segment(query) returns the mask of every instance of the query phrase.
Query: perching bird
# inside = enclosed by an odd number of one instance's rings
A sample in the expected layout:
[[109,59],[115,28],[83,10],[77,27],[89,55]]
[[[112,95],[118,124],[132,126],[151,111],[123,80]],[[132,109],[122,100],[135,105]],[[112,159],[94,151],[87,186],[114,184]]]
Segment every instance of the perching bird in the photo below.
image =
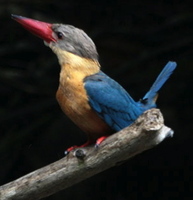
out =
[[[98,54],[95,45],[85,32],[71,25],[57,24],[51,24],[16,15],[12,15],[12,18],[18,22],[35,35],[43,39],[46,45],[50,47],[57,56],[61,67],[59,82],[59,86],[56,97],[61,108],[66,115],[81,129],[88,135],[88,142],[82,145],[82,147],[95,142],[99,145],[107,136],[120,130],[128,126],[132,123],[146,110],[156,107],[157,92],[162,86],[172,73],[176,67],[176,62],[168,62],[150,89],[141,100],[137,102],[133,100],[131,96],[115,81],[102,72],[100,66],[98,59]],[[77,147],[76,145],[67,150],[68,152]]]

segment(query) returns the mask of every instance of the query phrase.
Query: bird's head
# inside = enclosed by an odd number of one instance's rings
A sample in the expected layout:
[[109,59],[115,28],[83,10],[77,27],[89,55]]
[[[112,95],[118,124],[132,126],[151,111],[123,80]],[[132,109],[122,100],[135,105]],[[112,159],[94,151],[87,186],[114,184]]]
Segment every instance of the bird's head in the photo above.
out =
[[60,62],[65,62],[63,61],[64,57],[63,55],[66,52],[70,53],[83,58],[90,59],[96,61],[98,61],[98,55],[95,44],[94,43],[84,31],[75,27],[70,25],[58,24],[53,24],[47,23],[24,17],[15,15],[12,15],[12,18],[18,22],[25,28],[35,35],[39,37],[44,40],[45,44],[51,48],[58,57]]

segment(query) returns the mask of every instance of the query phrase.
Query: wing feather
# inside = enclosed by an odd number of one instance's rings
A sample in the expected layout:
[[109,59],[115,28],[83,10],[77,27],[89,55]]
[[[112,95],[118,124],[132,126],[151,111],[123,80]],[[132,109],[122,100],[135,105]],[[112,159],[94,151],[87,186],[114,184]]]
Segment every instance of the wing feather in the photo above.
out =
[[105,122],[116,131],[118,131],[125,127],[129,125],[143,112],[140,108],[139,106],[130,96],[119,84],[102,72],[99,72],[99,73],[86,77],[84,81],[84,86],[88,96],[90,105]]

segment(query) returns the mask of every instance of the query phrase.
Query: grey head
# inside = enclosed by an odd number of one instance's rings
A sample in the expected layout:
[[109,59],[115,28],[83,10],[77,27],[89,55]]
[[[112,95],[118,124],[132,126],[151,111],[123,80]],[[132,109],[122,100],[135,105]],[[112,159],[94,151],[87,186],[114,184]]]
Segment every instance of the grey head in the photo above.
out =
[[53,24],[52,27],[51,27],[54,33],[53,33],[56,40],[55,42],[52,42],[55,47],[55,48],[59,48],[66,51],[82,57],[85,58],[96,60],[98,60],[98,55],[95,44],[94,43],[88,35],[82,30],[75,27],[71,25],[57,24]]

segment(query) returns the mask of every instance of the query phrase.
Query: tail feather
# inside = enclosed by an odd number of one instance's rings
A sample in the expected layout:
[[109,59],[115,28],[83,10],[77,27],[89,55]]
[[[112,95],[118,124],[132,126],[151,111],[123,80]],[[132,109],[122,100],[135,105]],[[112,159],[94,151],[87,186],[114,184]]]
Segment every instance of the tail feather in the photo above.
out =
[[156,105],[155,103],[157,99],[157,93],[170,76],[173,72],[175,69],[177,65],[176,62],[169,61],[159,75],[148,92],[147,92],[143,98],[140,102],[146,107],[149,109],[149,108],[156,107]]

